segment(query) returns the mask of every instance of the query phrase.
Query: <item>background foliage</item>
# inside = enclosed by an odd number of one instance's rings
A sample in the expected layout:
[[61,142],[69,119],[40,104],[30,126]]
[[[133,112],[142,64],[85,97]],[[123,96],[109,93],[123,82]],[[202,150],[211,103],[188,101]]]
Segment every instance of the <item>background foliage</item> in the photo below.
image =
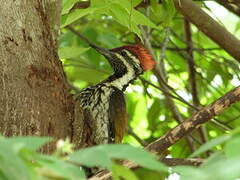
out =
[[[73,27],[94,42],[104,47],[112,48],[126,44],[135,42],[136,35],[144,40],[144,34],[149,37],[151,45],[153,49],[156,61],[162,65],[164,69],[168,85],[172,88],[170,92],[175,96],[179,96],[186,101],[193,105],[192,93],[191,89],[188,59],[190,56],[187,51],[186,30],[184,27],[184,18],[175,11],[173,1],[162,1],[161,3],[153,0],[148,7],[134,9],[142,0],[109,0],[100,1],[96,0],[92,0],[90,7],[83,9],[70,10],[76,1],[65,1],[63,8],[62,31],[60,42],[60,54],[63,60],[66,72],[71,83],[80,88],[99,82],[108,76],[112,72],[104,58],[93,50],[88,48],[85,43],[65,27],[71,23]],[[141,80],[138,80],[126,90],[129,116],[129,132],[125,137],[124,142],[137,146],[151,142],[165,133],[171,128],[175,127],[178,123],[165,95],[158,89]],[[234,60],[213,42],[192,25],[193,56],[195,67],[195,79],[199,104],[195,105],[199,107],[207,105],[240,83],[238,74],[239,68],[238,63]],[[169,154],[173,157],[179,157],[186,158],[202,144],[216,137],[224,134],[235,127],[239,124],[239,105],[236,105],[216,119],[222,123],[217,125],[210,122],[202,129],[204,136],[197,133],[192,134],[194,140],[191,140],[191,145],[184,139],[170,148]],[[237,36],[239,36],[239,23],[236,17],[213,1],[211,2],[196,2],[201,6],[213,17],[220,23]],[[184,119],[190,116],[195,110],[179,100],[173,99],[175,105],[178,109],[179,115]],[[158,79],[154,73],[148,72],[141,77],[159,87]],[[137,141],[134,137],[138,136]]]
[[[146,73],[126,90],[126,94],[129,116],[129,129],[123,142],[136,146],[143,146],[158,138],[177,125],[179,120],[183,120],[191,116],[195,110],[209,104],[239,84],[239,63],[191,24],[191,33],[187,34],[187,27],[185,18],[177,13],[172,0],[153,0],[146,6],[138,5],[142,0],[92,0],[88,8],[76,8],[76,0],[65,0],[63,5],[62,18],[62,27],[59,52],[68,78],[72,85],[80,89],[99,82],[107,77],[112,72],[105,59],[92,49],[87,46],[79,37],[67,28],[69,24],[92,41],[104,47],[112,48],[127,44],[136,42],[136,35],[144,42],[150,43],[150,47],[163,73],[165,84],[161,81],[156,73],[152,72]],[[182,173],[182,178],[187,179],[194,177],[201,179],[214,179],[213,175],[220,174],[216,179],[231,179],[239,176],[239,174],[232,173],[233,167],[239,168],[232,156],[236,155],[233,144],[237,143],[237,136],[230,141],[229,132],[237,127],[240,122],[240,105],[236,104],[216,119],[217,123],[209,122],[203,128],[169,148],[168,157],[187,158],[192,154],[204,158],[211,157],[199,170],[192,167],[177,167],[176,171]],[[196,3],[229,31],[233,33],[236,37],[240,36],[239,30],[240,24],[237,17],[213,1],[197,1]],[[224,168],[222,161],[227,157],[228,168]],[[206,143],[205,153],[201,154],[201,146]],[[229,141],[225,146],[220,145],[224,141]],[[219,151],[218,153],[210,156],[214,151]],[[165,91],[171,94],[169,98]],[[193,64],[188,62],[192,58]],[[197,89],[193,92],[193,86]],[[178,97],[178,99],[170,97]]]
[[[184,17],[175,11],[173,1],[164,0],[160,3],[156,0],[152,0],[147,7],[137,6],[142,0],[92,0],[88,8],[80,9],[75,7],[76,0],[65,0],[63,4],[62,19],[62,31],[60,39],[60,46],[59,53],[64,65],[67,76],[72,85],[81,89],[90,85],[95,84],[106,78],[112,72],[106,60],[95,51],[87,46],[77,35],[69,31],[67,27],[69,24],[92,41],[104,47],[112,48],[127,44],[136,42],[136,35],[145,40],[143,37],[148,37],[150,41],[155,58],[165,72],[166,82],[169,87],[168,92],[174,96],[183,99],[181,101],[171,98],[178,110],[178,114],[183,120],[191,116],[196,110],[190,106],[201,107],[209,104],[239,84],[239,67],[238,63],[216,44],[207,37],[192,25],[193,60],[195,64],[195,80],[197,92],[196,95],[200,103],[194,104],[192,96],[192,84],[190,80],[191,76],[189,72],[189,61],[188,42],[186,39],[186,29],[184,25]],[[124,142],[137,146],[148,143],[159,137],[178,124],[174,113],[167,97],[159,88],[165,86],[161,81],[159,85],[158,76],[153,72],[147,72],[126,90],[126,97],[128,106],[130,131],[125,137]],[[205,125],[204,134],[204,138],[195,133],[193,143],[194,149],[188,145],[186,139],[173,146],[170,150],[170,154],[174,157],[186,157],[201,144],[213,138],[224,134],[238,125],[240,120],[239,103],[217,118],[218,124],[211,122]],[[240,36],[239,30],[240,24],[237,17],[213,1],[204,2],[198,1],[195,2],[231,32],[238,37]],[[132,136],[138,136],[142,141],[137,140]]]
[[[179,117],[183,120],[189,117],[199,108],[209,104],[239,84],[239,64],[222,49],[192,25],[192,30],[193,56],[189,50],[189,42],[186,38],[186,27],[184,18],[176,11],[172,0],[151,0],[149,6],[138,6],[141,0],[92,0],[89,7],[81,7],[76,4],[88,1],[70,0],[63,0],[63,4],[61,24],[61,33],[59,41],[59,54],[70,84],[80,89],[99,82],[111,74],[112,70],[105,59],[92,49],[75,34],[68,29],[69,25],[97,44],[107,48],[113,48],[123,45],[136,42],[137,36],[143,41],[147,40],[163,73],[165,84],[159,80],[158,74],[151,72],[147,72],[126,90],[126,98],[128,106],[129,120],[129,129],[123,142],[134,146],[122,145],[105,145],[73,152],[72,145],[67,142],[59,142],[57,151],[52,156],[42,155],[36,152],[42,145],[49,141],[49,138],[26,137],[10,138],[0,138],[0,179],[82,179],[86,178],[83,171],[79,165],[104,167],[113,172],[113,177],[119,180],[121,176],[125,179],[164,179],[170,175],[169,179],[174,179],[177,172],[184,179],[212,179],[234,179],[240,177],[240,157],[238,152],[240,140],[239,132],[236,128],[240,122],[240,105],[236,104],[212,122],[207,123],[203,128],[169,148],[168,157],[181,158],[197,157],[207,159],[199,168],[188,166],[179,166],[169,169],[150,154],[137,147],[143,146],[158,138],[179,123]],[[237,17],[213,1],[197,1],[195,2],[237,37],[240,37],[240,23]],[[136,162],[142,167],[134,172],[118,164],[116,159],[128,159]],[[193,67],[195,71],[196,95],[199,102],[193,102],[193,96],[190,70]],[[192,55],[195,66],[189,65],[189,59]],[[173,112],[173,107],[169,102],[169,98],[177,110]],[[72,93],[76,93],[76,89],[73,88]]]

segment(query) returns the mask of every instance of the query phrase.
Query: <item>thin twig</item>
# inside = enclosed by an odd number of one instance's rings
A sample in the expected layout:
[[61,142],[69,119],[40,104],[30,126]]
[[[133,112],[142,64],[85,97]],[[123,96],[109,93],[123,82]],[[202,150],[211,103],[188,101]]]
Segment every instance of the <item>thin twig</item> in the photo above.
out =
[[[191,93],[194,107],[200,107],[200,103],[198,95],[196,78],[195,76],[196,74],[194,58],[193,47],[192,37],[191,26],[190,22],[186,19],[184,19],[184,25],[185,37],[186,41],[187,49],[188,56],[187,61],[189,73],[189,78]],[[204,126],[200,126],[202,127],[199,127],[198,132],[201,140],[203,144],[207,141],[207,135],[206,130]]]
[[130,128],[128,128],[128,131],[127,131],[129,135],[130,135],[136,139],[141,145],[145,147],[147,144],[144,140],[143,140]]
[[[169,41],[170,33],[170,29],[167,27],[165,30],[166,35],[163,43],[163,47],[161,51],[160,62],[160,63],[156,65],[153,71],[158,80],[158,82],[162,89],[167,101],[169,108],[171,111],[175,120],[180,124],[183,120],[183,119],[177,107],[169,94],[170,94],[166,84],[167,80],[167,76],[165,68],[164,60],[166,56],[165,55],[166,49]],[[150,41],[150,36],[147,35],[150,35],[146,33],[142,27],[141,29],[144,41],[146,46],[149,50],[152,55],[154,56],[153,50]],[[192,141],[193,141],[190,137],[186,137],[186,140],[192,152],[194,151],[194,147]],[[163,81],[166,83],[161,83]]]
[[[149,81],[146,80],[140,77],[142,81],[146,82],[147,83],[157,89],[167,94],[173,98],[181,102],[194,109],[195,110],[199,111],[200,109],[197,107],[196,107],[185,100],[179,95],[175,92],[174,94],[178,95],[176,96],[172,95],[171,93],[166,91],[160,87],[157,86]],[[225,131],[227,130],[228,131],[234,129],[228,125],[224,124],[215,118],[213,119],[209,122],[213,122],[212,123],[218,126]],[[172,87],[169,88],[173,89]],[[174,91],[175,90],[171,91],[174,92]]]

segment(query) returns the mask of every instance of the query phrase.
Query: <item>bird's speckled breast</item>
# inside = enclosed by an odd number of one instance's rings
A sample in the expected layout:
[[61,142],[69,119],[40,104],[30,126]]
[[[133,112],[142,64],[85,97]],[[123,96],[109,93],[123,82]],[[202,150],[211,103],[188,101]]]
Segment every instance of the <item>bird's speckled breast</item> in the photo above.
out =
[[100,84],[102,85],[98,85],[90,87],[89,87],[80,92],[77,98],[80,102],[81,106],[84,110],[88,111],[89,113],[92,117],[87,119],[93,119],[90,123],[90,127],[93,128],[91,137],[90,138],[97,144],[105,144],[110,142],[108,141],[111,141],[109,133],[109,100],[111,95],[114,90],[113,88],[104,84]]

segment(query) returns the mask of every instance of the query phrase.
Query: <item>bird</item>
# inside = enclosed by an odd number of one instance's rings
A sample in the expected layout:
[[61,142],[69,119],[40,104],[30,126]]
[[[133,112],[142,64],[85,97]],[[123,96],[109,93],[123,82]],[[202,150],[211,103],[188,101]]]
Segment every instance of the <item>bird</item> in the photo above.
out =
[[[85,88],[76,94],[75,116],[75,120],[82,122],[82,132],[77,134],[82,137],[79,143],[81,147],[86,147],[103,144],[121,143],[128,124],[128,118],[124,92],[130,83],[133,83],[136,78],[144,72],[152,69],[156,64],[152,56],[146,48],[140,43],[127,45],[111,49],[107,49],[88,42],[90,46],[107,59],[110,65],[113,70],[113,74],[106,79],[95,85]],[[81,120],[79,120],[79,112],[81,109]]]

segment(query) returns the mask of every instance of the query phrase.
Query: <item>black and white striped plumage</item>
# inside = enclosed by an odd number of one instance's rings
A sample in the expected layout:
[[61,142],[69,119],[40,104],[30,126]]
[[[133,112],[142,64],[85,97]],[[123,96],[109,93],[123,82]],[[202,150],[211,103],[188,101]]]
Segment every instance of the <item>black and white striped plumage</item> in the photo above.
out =
[[[118,48],[110,50],[96,48],[96,50],[105,56],[108,60],[114,70],[114,74],[105,80],[94,86],[89,87],[81,91],[77,96],[77,100],[78,104],[75,109],[81,107],[83,114],[84,133],[81,134],[85,137],[81,137],[81,147],[86,146],[90,146],[98,144],[117,143],[121,142],[127,125],[127,115],[125,102],[123,93],[127,86],[141,74],[146,70],[141,62],[140,58],[144,58],[136,54],[139,48],[147,52],[142,46],[138,45],[131,45]],[[152,61],[152,66],[154,65],[154,61],[150,59],[146,62]],[[150,58],[149,54],[145,55]],[[75,117],[76,120],[79,117]]]

